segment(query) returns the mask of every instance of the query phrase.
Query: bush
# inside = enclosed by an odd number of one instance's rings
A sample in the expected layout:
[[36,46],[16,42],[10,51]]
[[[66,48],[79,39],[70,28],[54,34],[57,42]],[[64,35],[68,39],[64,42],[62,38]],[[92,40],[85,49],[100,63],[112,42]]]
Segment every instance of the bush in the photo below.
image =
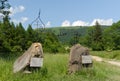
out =
[[14,46],[12,50],[12,52],[17,52],[17,51],[21,52],[22,50],[21,46],[17,45],[18,46]]
[[97,51],[105,50],[104,49],[102,43],[92,43],[92,50]]

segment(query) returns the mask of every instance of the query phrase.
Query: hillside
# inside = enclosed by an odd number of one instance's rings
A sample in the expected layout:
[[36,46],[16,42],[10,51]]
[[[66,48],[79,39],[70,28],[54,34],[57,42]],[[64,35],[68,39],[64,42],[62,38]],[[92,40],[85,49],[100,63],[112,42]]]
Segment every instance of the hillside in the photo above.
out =
[[[71,39],[77,37],[75,36],[81,37],[79,36],[84,36],[87,32],[87,30],[91,27],[87,26],[77,26],[73,27],[58,27],[46,28],[46,32],[47,31],[53,32],[56,36],[57,35],[59,40],[64,43],[66,43],[71,40]],[[101,26],[101,28],[105,29],[106,28],[110,26]]]

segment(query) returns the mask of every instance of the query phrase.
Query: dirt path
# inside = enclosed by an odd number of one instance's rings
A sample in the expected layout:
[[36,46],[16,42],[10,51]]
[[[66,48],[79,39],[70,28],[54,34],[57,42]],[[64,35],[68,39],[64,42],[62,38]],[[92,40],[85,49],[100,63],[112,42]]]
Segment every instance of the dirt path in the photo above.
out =
[[115,65],[120,67],[120,61],[116,61],[110,60],[107,59],[107,60],[103,58],[96,56],[92,56],[93,60],[100,62],[105,62],[110,64]]

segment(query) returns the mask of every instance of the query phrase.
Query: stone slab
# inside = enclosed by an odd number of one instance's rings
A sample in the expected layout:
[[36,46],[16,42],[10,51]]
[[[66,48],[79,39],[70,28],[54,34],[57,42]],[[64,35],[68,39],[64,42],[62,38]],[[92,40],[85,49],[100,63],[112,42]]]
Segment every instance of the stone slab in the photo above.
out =
[[88,63],[92,63],[92,57],[89,55],[82,55],[82,64]]
[[33,57],[35,58],[31,58],[30,65],[30,67],[42,67],[43,65],[43,58],[39,58]]

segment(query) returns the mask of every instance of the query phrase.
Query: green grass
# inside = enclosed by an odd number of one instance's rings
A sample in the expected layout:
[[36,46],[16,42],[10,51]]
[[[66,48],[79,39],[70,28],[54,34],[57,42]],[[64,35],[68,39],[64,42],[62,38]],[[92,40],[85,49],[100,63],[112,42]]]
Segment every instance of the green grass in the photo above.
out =
[[116,50],[118,51],[110,51],[112,52],[104,51],[95,51],[89,52],[93,55],[98,56],[105,58],[112,59],[120,60],[120,50]]
[[[43,54],[45,55],[44,59],[44,63],[43,67],[39,70],[33,71],[33,73],[31,74],[16,73],[15,75],[13,72],[13,64],[15,60],[18,56],[12,55],[8,57],[4,58],[6,57],[0,57],[0,81],[120,81],[120,76],[119,78],[120,72],[120,68],[103,62],[93,62],[93,67],[91,68],[84,68],[80,71],[74,74],[70,75],[67,74],[68,64],[68,54]],[[94,53],[96,53],[95,51]]]

